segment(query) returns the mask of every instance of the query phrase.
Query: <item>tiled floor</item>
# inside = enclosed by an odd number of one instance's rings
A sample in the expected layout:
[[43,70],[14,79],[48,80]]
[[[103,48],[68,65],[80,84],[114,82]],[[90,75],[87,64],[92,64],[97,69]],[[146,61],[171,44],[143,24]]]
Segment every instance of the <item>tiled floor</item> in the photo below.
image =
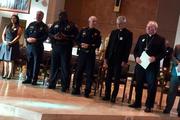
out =
[[[121,87],[116,104],[110,104],[112,103],[102,101],[98,95],[88,99],[81,96],[73,96],[69,93],[62,93],[58,88],[55,90],[51,90],[46,88],[42,85],[35,86],[27,85],[22,85],[21,82],[23,81],[13,80],[0,80],[0,119],[7,120],[20,120],[24,119],[31,120],[41,120],[39,119],[48,120],[60,120],[58,119],[65,120],[89,120],[96,119],[109,120],[109,119],[113,120],[117,120],[121,118],[123,120],[154,120],[152,119],[161,120],[172,120],[179,119],[177,116],[176,109],[177,103],[177,99],[175,105],[172,112],[170,116],[162,114],[162,109],[158,109],[157,105],[152,113],[146,113],[141,109],[137,110],[127,107],[128,103],[126,102],[122,103],[121,101],[122,91]],[[127,101],[128,93],[128,88],[125,97],[125,101]],[[158,101],[160,95],[157,95],[156,101]],[[165,96],[162,104],[165,105]],[[145,99],[143,99],[144,104]],[[146,94],[143,95],[146,97]]]

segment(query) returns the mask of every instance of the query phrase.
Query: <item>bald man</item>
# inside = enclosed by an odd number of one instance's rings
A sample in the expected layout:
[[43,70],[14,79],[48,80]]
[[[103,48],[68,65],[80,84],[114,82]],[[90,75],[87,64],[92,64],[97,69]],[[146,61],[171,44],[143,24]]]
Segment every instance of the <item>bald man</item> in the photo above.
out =
[[[136,91],[135,102],[131,105],[128,107],[137,108],[141,108],[141,102],[142,98],[143,86],[144,82],[146,81],[148,85],[148,92],[146,102],[146,107],[144,111],[146,112],[150,112],[154,105],[157,88],[157,76],[159,72],[160,66],[160,60],[164,57],[165,49],[165,39],[157,34],[158,25],[157,22],[153,21],[149,21],[146,27],[146,34],[142,35],[139,37],[134,50],[134,55],[136,63],[137,63],[135,67],[135,77],[134,75],[136,82]],[[150,62],[149,66],[145,69],[140,65],[142,61],[141,61],[140,57],[143,52],[146,52],[149,56],[149,62]]]
[[[132,44],[132,32],[131,32],[126,28],[125,27],[126,21],[126,17],[124,16],[119,16],[116,21],[117,29],[113,30],[110,35],[109,40],[109,41],[105,54],[104,67],[107,68],[107,73],[106,84],[105,95],[103,98],[103,100],[111,100],[112,103],[115,103],[116,99],[119,89],[119,80],[121,77],[121,68],[125,66],[126,66],[130,52]],[[114,84],[114,89],[111,96],[111,87],[112,81]],[[114,77],[114,80],[111,79]]]
[[101,38],[100,31],[97,29],[96,28],[97,18],[94,16],[90,16],[88,20],[89,24],[88,27],[82,29],[79,34],[76,41],[78,45],[79,50],[79,54],[78,61],[77,70],[75,74],[75,88],[72,92],[73,95],[80,95],[80,89],[82,82],[82,76],[85,71],[86,75],[86,85],[85,92],[84,96],[88,98],[91,91],[91,86],[93,78],[93,74],[95,63],[96,53],[95,55],[95,50],[100,47],[101,42]]

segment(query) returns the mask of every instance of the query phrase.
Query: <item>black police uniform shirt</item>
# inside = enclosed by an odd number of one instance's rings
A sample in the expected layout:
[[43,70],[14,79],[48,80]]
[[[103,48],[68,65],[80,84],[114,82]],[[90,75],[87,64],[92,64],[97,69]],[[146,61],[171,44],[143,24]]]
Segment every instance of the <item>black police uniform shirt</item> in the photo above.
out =
[[30,23],[26,30],[25,31],[25,37],[26,39],[30,37],[33,37],[37,39],[37,42],[33,43],[28,43],[28,41],[26,41],[28,45],[29,44],[34,45],[38,45],[42,46],[44,41],[47,39],[48,35],[48,28],[46,24],[42,22],[35,22],[37,21]]
[[[80,32],[77,37],[76,42],[79,47],[80,50],[84,50],[88,53],[90,51],[95,52],[95,49],[100,47],[101,42],[101,38],[100,31],[98,29],[94,28],[85,27],[87,28],[83,28]],[[89,47],[87,49],[81,48],[81,43],[85,43],[89,45]]]
[[116,29],[112,31],[109,38],[109,42],[105,53],[105,59],[109,61],[116,59],[117,60],[120,62],[121,61],[128,62],[128,59],[132,45],[132,32],[125,28],[121,29]]
[[[51,40],[51,43],[54,44],[68,44],[73,45],[73,41],[76,37],[78,33],[78,30],[74,23],[67,21],[58,21],[54,23],[49,30],[49,36]],[[57,40],[52,37],[55,35],[57,34],[65,36],[61,39],[63,40]]]

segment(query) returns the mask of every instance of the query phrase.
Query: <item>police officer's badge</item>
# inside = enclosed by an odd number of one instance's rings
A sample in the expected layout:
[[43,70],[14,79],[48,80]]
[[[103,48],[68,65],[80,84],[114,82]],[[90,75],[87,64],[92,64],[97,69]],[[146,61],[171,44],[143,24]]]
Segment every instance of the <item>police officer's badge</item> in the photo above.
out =
[[83,37],[86,36],[86,32],[83,32],[82,35]]
[[65,27],[65,31],[68,31],[70,29],[70,25],[68,25]]
[[34,26],[30,26],[30,29],[34,29]]
[[54,28],[58,28],[59,26],[60,25],[55,25]]
[[70,29],[70,25],[66,25],[68,26],[65,28]]
[[98,34],[99,33],[94,33],[94,36],[97,36]]
[[43,27],[40,27],[41,32],[43,29]]

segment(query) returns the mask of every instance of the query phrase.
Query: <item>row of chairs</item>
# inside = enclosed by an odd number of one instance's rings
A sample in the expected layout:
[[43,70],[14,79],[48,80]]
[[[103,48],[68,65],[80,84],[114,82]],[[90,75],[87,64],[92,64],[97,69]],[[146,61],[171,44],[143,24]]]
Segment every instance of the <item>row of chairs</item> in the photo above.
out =
[[[123,91],[122,102],[124,102],[127,85],[128,76],[132,78],[130,84],[129,94],[128,103],[130,103],[132,98],[133,91],[136,84],[136,81],[133,79],[134,73],[135,62],[134,61],[130,61],[128,66],[127,66],[123,72],[123,74],[120,80],[119,79],[119,84],[124,86]],[[106,70],[103,69],[102,64],[103,66],[103,62],[102,60],[98,60],[97,59],[96,64],[97,62],[96,67],[93,77],[94,77],[92,89],[94,90],[94,95],[96,95],[99,91],[99,96],[102,96],[103,89],[105,88],[104,84],[106,75]],[[159,106],[161,107],[162,105],[162,101],[164,94],[167,94],[169,88],[168,83],[170,80],[170,74],[169,70],[163,70],[162,68],[163,77],[161,76],[158,77],[158,86],[160,89],[160,95]],[[44,59],[41,65],[42,70],[43,74],[43,78],[45,82],[45,80],[48,76],[49,78],[49,71],[48,73],[50,66],[50,53],[45,51],[44,58],[47,58],[45,59]],[[19,68],[22,68],[22,65],[24,65],[26,60],[25,54],[26,56],[25,48],[22,48],[21,51],[22,51],[20,59],[17,61],[16,62],[16,66],[17,64]],[[74,65],[72,71],[72,75],[75,71],[76,62],[75,58],[77,57],[73,58],[72,64]],[[145,82],[144,87],[144,89],[147,89],[147,86]],[[179,90],[177,95],[180,96],[180,90]],[[74,87],[74,83],[73,81],[73,85]],[[85,73],[84,76],[85,78]],[[44,84],[44,82],[42,83]]]
[[[135,66],[135,62],[131,61],[130,61],[128,66],[126,70],[119,81],[119,84],[124,86],[123,91],[122,98],[122,102],[124,102],[125,96],[127,85],[127,81],[129,77],[131,78],[130,85],[128,101],[128,103],[130,103],[132,99],[132,95],[135,87],[136,86],[136,82],[134,78],[134,71],[133,71]],[[167,94],[169,89],[170,74],[170,71],[168,70],[161,69],[159,75],[157,79],[158,83],[158,92],[160,92],[159,106],[161,109],[162,105],[162,101],[165,93],[166,94]],[[101,65],[100,67],[97,68],[99,68],[99,72],[97,74],[99,75],[95,75],[98,77],[94,80],[96,87],[93,88],[96,88],[94,92],[94,95],[96,95],[97,90],[99,91],[99,95],[100,97],[102,96],[102,92],[105,87],[104,85],[106,74],[106,70],[103,69]],[[180,88],[177,92],[177,96],[180,96]],[[147,89],[147,85],[146,82],[144,85],[144,89]]]

